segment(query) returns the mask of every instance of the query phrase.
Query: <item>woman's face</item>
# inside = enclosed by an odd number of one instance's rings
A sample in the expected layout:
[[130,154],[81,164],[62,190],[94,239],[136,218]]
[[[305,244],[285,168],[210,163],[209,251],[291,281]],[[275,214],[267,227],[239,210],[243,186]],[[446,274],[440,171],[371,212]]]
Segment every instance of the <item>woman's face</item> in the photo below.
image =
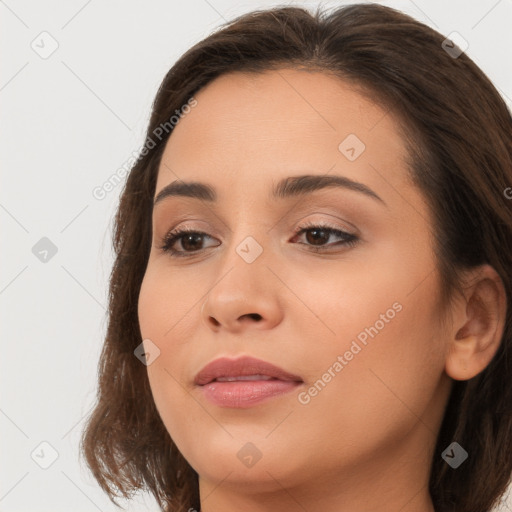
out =
[[[139,322],[146,350],[155,355],[147,368],[155,403],[169,434],[207,488],[223,480],[223,489],[244,481],[244,489],[275,490],[297,486],[297,497],[307,493],[307,482],[332,490],[335,482],[357,488],[365,474],[376,486],[383,478],[427,480],[431,453],[450,387],[444,368],[448,335],[439,318],[440,287],[433,252],[430,213],[420,191],[408,181],[404,146],[393,117],[340,80],[319,72],[284,69],[256,75],[236,73],[219,77],[196,95],[197,105],[181,118],[167,143],[158,174],[155,198],[171,183],[194,182],[213,188],[212,198],[168,194],[155,204],[153,214],[153,243],[139,298]],[[199,386],[193,380],[205,365],[218,358],[236,359],[247,355],[270,363],[298,377],[299,383],[265,380],[228,382]],[[161,250],[167,233],[180,228],[201,233],[175,240],[171,245],[176,254]],[[298,180],[303,175],[326,178],[324,185],[313,180]],[[266,390],[272,394],[263,399],[254,399]]]

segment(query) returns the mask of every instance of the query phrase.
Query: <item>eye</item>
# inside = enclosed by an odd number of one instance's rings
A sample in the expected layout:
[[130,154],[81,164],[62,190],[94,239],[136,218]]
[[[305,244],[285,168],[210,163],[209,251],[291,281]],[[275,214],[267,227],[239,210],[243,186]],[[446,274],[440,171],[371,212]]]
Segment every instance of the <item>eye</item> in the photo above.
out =
[[[295,238],[301,235],[306,234],[305,238],[308,243],[303,245],[307,245],[315,252],[324,251],[330,247],[335,246],[347,246],[352,247],[357,243],[359,239],[357,236],[330,225],[326,224],[317,225],[317,224],[310,223],[298,227],[295,231]],[[332,236],[342,239],[336,243],[325,244]]]
[[[159,249],[173,256],[181,257],[193,255],[191,254],[186,254],[189,252],[196,253],[203,249],[200,245],[203,238],[211,238],[210,236],[203,232],[187,228],[173,230],[164,237],[163,244]],[[178,240],[182,247],[183,251],[177,250],[173,247]]]
[[[302,245],[306,245],[314,252],[324,251],[330,247],[335,246],[354,246],[360,238],[355,235],[344,231],[336,227],[325,224],[307,224],[298,227],[295,231],[294,239],[306,233],[306,243],[298,242]],[[183,228],[170,231],[164,238],[162,245],[158,248],[174,257],[183,257],[192,256],[204,250],[201,243],[206,239],[213,239],[209,235],[203,232],[187,228]],[[335,243],[326,244],[333,236],[341,239]],[[177,241],[181,247],[181,251],[175,248]]]

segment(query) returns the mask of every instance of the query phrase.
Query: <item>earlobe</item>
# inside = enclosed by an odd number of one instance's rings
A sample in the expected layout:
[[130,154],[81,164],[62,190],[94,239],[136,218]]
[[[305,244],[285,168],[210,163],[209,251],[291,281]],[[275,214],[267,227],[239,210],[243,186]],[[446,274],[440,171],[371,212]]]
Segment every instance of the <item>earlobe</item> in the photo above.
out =
[[495,270],[489,265],[484,265],[473,271],[471,283],[466,289],[465,300],[454,306],[457,310],[453,312],[459,320],[450,333],[449,345],[445,365],[445,370],[448,376],[455,380],[469,380],[483,371],[489,364],[500,346],[504,329],[506,313],[506,296],[504,287],[501,279]]
[[454,341],[453,341],[449,352],[446,359],[445,368],[446,373],[453,379],[462,381],[471,379],[485,369],[496,351],[479,351],[478,340],[475,336],[468,336]]

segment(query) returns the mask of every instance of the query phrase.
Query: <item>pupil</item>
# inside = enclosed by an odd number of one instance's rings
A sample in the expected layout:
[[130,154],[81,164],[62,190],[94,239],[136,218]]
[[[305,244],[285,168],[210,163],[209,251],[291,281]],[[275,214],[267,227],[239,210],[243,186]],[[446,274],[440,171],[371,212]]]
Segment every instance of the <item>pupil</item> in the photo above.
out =
[[[201,244],[200,243],[201,235],[197,234],[190,234],[185,236],[182,240],[182,245],[185,250],[192,250],[197,249],[197,246]],[[187,246],[192,239],[192,243],[188,248]]]
[[[324,241],[324,242],[328,240],[328,235],[325,230],[316,229],[312,229],[314,230],[310,230],[307,234],[306,233],[308,242],[313,244],[314,245],[321,245],[316,242],[320,241],[320,242]],[[322,238],[322,236],[318,237],[317,234],[320,233],[324,235]],[[309,234],[314,234],[311,241]]]

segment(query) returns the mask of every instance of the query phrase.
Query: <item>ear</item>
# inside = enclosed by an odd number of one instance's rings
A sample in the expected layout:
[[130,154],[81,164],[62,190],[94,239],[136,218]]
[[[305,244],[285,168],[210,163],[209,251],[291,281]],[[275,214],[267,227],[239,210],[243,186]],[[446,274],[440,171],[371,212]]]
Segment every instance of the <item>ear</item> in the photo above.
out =
[[445,365],[445,372],[454,380],[468,380],[482,372],[488,365],[499,348],[503,335],[507,308],[505,288],[501,279],[492,266],[486,264],[470,270],[465,280],[464,295],[463,299],[453,303],[452,318],[454,319],[450,333],[449,345]]

